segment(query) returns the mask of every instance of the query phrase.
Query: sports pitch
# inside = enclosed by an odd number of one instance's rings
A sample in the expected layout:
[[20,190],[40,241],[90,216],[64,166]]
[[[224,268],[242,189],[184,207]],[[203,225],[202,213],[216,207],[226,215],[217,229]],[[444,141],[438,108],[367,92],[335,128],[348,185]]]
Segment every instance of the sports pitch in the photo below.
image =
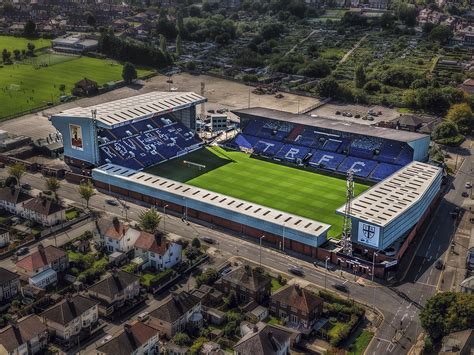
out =
[[[334,212],[345,203],[346,183],[344,179],[319,174],[312,171],[295,168],[264,160],[253,158],[243,152],[227,151],[218,147],[202,148],[190,154],[150,168],[147,172],[192,185],[231,196],[312,219],[332,225],[328,235],[332,237],[339,237],[341,233],[343,218]],[[355,188],[356,195],[368,189],[368,185],[356,183]],[[205,170],[184,163],[184,161],[205,165]]]
[[[49,102],[57,103],[62,93],[59,89],[61,84],[66,85],[65,94],[70,94],[75,83],[85,77],[95,81],[100,85],[106,84],[108,82],[121,80],[122,65],[112,60],[105,60],[86,57],[78,57],[54,54],[40,54],[36,57],[26,59],[18,63],[3,66],[0,70],[0,119],[21,112],[44,106]],[[150,72],[145,70],[137,70],[138,76],[142,76]]]

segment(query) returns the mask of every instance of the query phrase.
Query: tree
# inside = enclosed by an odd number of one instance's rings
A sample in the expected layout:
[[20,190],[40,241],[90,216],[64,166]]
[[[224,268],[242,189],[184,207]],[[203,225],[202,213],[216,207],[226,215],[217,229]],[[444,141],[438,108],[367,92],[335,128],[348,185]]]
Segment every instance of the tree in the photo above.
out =
[[33,56],[34,55],[35,45],[33,43],[29,42],[27,45],[28,53],[29,56]]
[[96,18],[90,13],[88,13],[86,22],[89,26],[94,27],[96,26]]
[[456,104],[452,105],[447,114],[446,119],[456,124],[461,133],[465,134],[469,134],[474,128],[474,118],[472,110],[470,106],[466,103]]
[[54,195],[55,200],[59,199],[58,198],[57,191],[59,190],[60,186],[60,182],[57,178],[53,177],[49,177],[51,178],[46,179],[45,184],[46,189],[52,192]]
[[316,78],[320,78],[328,76],[331,72],[331,70],[329,66],[322,58],[319,58],[314,61],[310,62],[305,68],[301,69],[298,73],[306,76]]
[[139,215],[139,224],[140,228],[149,233],[155,234],[158,230],[161,219],[161,217],[158,213],[156,209],[153,207],[149,209],[144,211],[142,211]]
[[401,4],[398,8],[397,13],[399,20],[403,22],[406,26],[412,27],[416,25],[416,20],[418,13],[418,12],[415,6],[411,4]]
[[175,344],[179,346],[190,346],[192,343],[192,341],[190,337],[185,333],[178,333],[174,335],[173,339],[172,339]]
[[218,271],[213,268],[208,268],[210,269],[205,270],[205,272],[197,276],[196,279],[197,286],[199,287],[204,284],[210,285],[214,283],[219,277]]
[[26,166],[18,162],[11,165],[8,170],[9,176],[14,177],[18,185],[19,187],[21,183],[21,179],[26,172]]
[[160,50],[164,53],[168,52],[167,51],[167,44],[166,37],[164,35],[160,35]]
[[455,137],[459,134],[457,126],[453,122],[449,121],[445,121],[441,123],[434,129],[434,130],[432,134],[433,140],[437,140]]
[[380,24],[383,29],[392,29],[395,23],[395,17],[389,12],[385,12],[380,18]]
[[24,26],[24,33],[25,37],[30,37],[28,38],[35,37],[36,35],[36,25],[31,19],[29,20],[28,20]]
[[122,73],[122,77],[126,84],[131,84],[137,77],[137,72],[135,67],[132,63],[128,62],[126,62],[123,67]]
[[17,49],[14,49],[13,53],[14,55],[15,60],[17,60],[17,61],[21,59],[21,51]]
[[59,87],[59,91],[64,94],[66,87],[66,85],[64,84],[60,84]]
[[192,246],[198,249],[201,247],[201,243],[199,239],[197,237],[193,238],[193,239],[191,243]]
[[2,54],[2,60],[4,64],[6,64],[10,63],[11,52],[6,49],[3,49]]
[[445,292],[443,293],[438,293],[429,299],[420,314],[420,318],[422,326],[432,340],[436,341],[440,339],[445,335],[456,331],[460,331],[471,328],[474,323],[474,294],[459,293],[453,292]]
[[183,54],[183,52],[181,36],[179,33],[176,38],[176,55],[179,56]]
[[236,292],[233,290],[232,289],[226,298],[225,296],[224,302],[227,307],[227,308],[231,309],[237,307],[238,305],[238,298]]
[[91,182],[89,180],[85,183],[81,183],[78,188],[77,191],[81,197],[85,200],[86,204],[86,208],[89,208],[89,202],[91,198],[95,195],[95,190]]
[[364,68],[362,65],[358,65],[355,70],[354,79],[355,87],[357,88],[361,88],[365,85],[366,81],[366,77]]
[[430,40],[439,42],[441,44],[447,44],[452,37],[453,37],[453,33],[452,31],[449,27],[442,25],[436,25],[431,31],[429,35]]
[[335,97],[338,95],[339,91],[339,86],[337,82],[334,78],[330,77],[328,77],[319,81],[319,82],[316,87],[316,89],[318,93],[321,97]]

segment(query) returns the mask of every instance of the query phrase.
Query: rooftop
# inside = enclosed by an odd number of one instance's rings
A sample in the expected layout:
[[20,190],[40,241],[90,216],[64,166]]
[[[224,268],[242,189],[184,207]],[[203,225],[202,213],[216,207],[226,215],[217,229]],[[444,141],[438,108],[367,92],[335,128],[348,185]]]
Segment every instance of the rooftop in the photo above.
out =
[[15,265],[30,272],[39,269],[44,266],[52,263],[63,257],[67,256],[66,252],[54,246],[50,245],[45,247],[39,246],[38,250],[27,256],[19,260]]
[[104,295],[113,299],[117,294],[121,292],[127,287],[133,283],[138,281],[139,277],[133,274],[120,270],[116,271],[118,272],[113,272],[112,274],[101,280],[96,283],[88,288],[89,291],[94,292],[100,295]]
[[196,296],[192,294],[185,291],[179,292],[181,293],[171,295],[171,298],[161,305],[156,309],[150,313],[150,317],[155,318],[158,320],[167,322],[172,323],[181,318],[185,314],[199,303],[200,299]]
[[42,215],[47,216],[58,212],[66,209],[58,203],[48,198],[42,197],[36,197],[24,203],[24,209],[29,210]]
[[259,107],[231,111],[238,116],[249,115],[255,118],[271,119],[310,126],[317,128],[334,130],[344,132],[387,139],[404,142],[409,142],[428,137],[427,135],[412,132],[361,124],[319,117],[315,118],[304,114],[298,114],[277,110]]
[[275,293],[271,297],[272,301],[278,301],[283,304],[286,304],[299,310],[306,313],[310,313],[312,312],[323,304],[323,300],[314,293],[296,284],[292,285],[288,285],[280,289]]
[[[383,181],[377,184],[357,197],[353,199],[352,203],[350,216],[384,227],[410,208],[421,199],[441,172],[440,168],[427,164],[419,162],[412,162]],[[337,213],[344,214],[345,209],[345,205],[337,209]]]
[[46,326],[41,322],[40,318],[36,315],[30,315],[18,320],[15,325],[10,325],[0,330],[0,344],[10,353],[15,353],[15,350],[21,345],[26,343],[41,334],[47,331]]
[[41,316],[49,320],[57,323],[63,325],[67,324],[81,315],[86,311],[98,304],[98,302],[87,297],[80,295],[76,295],[69,298],[69,296],[65,299],[59,303],[53,306],[42,313]]
[[6,187],[2,187],[4,188],[0,188],[0,201],[5,201],[13,204],[17,204],[28,200],[32,198],[31,196],[21,191],[21,189],[13,187],[14,188]]
[[18,279],[19,277],[17,274],[10,271],[4,268],[0,267],[0,285],[3,283],[9,282],[13,280]]
[[247,216],[262,221],[262,227],[268,223],[283,225],[284,223],[286,229],[290,229],[318,237],[323,235],[330,227],[330,225],[306,218],[239,199],[182,183],[171,180],[144,172],[140,172],[113,164],[107,164],[93,170],[103,174],[118,177],[130,183],[137,183],[155,189],[178,196],[184,199],[193,200],[197,202],[204,203],[229,211],[231,213],[240,213]]
[[271,278],[267,275],[256,268],[251,267],[246,265],[238,268],[234,269],[221,278],[235,284],[242,286],[253,291],[258,291],[263,287],[271,285]]
[[241,354],[263,355],[281,353],[290,341],[292,333],[281,328],[271,325],[258,323],[254,330],[248,333],[238,341],[234,347],[235,352]]
[[78,117],[92,119],[92,111],[95,111],[95,119],[106,128],[112,128],[135,121],[149,118],[161,114],[179,110],[208,101],[205,97],[192,92],[163,92],[155,91],[148,93],[130,97],[93,106],[72,108],[54,115],[56,117]]
[[158,334],[155,329],[143,323],[135,321],[136,322],[124,324],[124,329],[122,330],[108,342],[102,345],[97,348],[98,352],[113,355],[128,355],[133,353],[140,347]]

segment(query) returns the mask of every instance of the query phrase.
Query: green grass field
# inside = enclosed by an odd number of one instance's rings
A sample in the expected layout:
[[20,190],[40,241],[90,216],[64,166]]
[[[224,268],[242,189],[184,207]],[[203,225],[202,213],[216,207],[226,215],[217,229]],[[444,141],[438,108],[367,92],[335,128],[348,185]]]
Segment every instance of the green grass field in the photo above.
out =
[[[86,57],[77,57],[53,54],[42,54],[37,57],[27,59],[19,63],[3,66],[0,70],[0,119],[16,113],[29,110],[46,105],[49,102],[57,103],[63,93],[58,89],[62,83],[66,86],[65,94],[70,94],[75,82],[85,77],[95,81],[102,85],[108,82],[121,80],[122,65],[112,60],[105,60]],[[138,76],[142,76],[150,72],[145,70],[138,70]],[[46,66],[40,67],[41,63]]]
[[32,42],[35,46],[35,49],[39,49],[49,47],[52,41],[48,39],[29,39],[10,36],[0,36],[0,51],[3,51],[3,49],[7,49],[11,52],[16,49],[20,50],[27,49],[27,44]]
[[[345,203],[345,194],[346,184],[344,179],[318,174],[314,172],[253,158],[243,152],[227,151],[217,147],[212,147],[199,150],[180,158],[158,165],[147,170],[148,172],[171,179],[259,204],[333,225],[329,232],[329,237],[340,237],[343,219],[334,212]],[[196,167],[187,166],[183,160],[206,165],[205,169],[200,170]],[[359,194],[370,187],[362,184],[355,184],[355,193]]]

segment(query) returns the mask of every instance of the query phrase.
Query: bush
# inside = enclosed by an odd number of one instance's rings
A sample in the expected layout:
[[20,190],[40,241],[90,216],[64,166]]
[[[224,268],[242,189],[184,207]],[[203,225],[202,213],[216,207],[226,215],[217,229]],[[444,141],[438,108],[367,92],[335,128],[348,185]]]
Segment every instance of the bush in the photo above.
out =
[[197,276],[196,279],[197,286],[199,287],[204,284],[210,285],[214,283],[218,278],[219,276],[218,272],[214,269],[213,268],[209,268],[203,273]]
[[378,92],[381,90],[381,86],[379,82],[376,80],[371,80],[364,85],[364,90],[371,93]]

